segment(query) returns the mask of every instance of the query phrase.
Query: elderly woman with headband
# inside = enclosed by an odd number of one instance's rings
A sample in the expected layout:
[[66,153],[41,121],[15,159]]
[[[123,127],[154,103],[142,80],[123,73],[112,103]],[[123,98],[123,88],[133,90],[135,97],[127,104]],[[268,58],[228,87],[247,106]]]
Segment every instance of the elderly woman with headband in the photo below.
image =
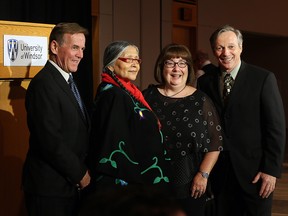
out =
[[169,185],[170,179],[168,175],[164,148],[160,122],[144,98],[141,92],[131,81],[135,80],[140,69],[141,60],[137,46],[125,41],[115,41],[108,45],[104,52],[103,63],[102,81],[99,86],[96,94],[92,119],[91,146],[88,157],[88,162],[91,173],[91,187],[96,190],[106,188],[126,186],[140,184],[159,186],[166,188]]

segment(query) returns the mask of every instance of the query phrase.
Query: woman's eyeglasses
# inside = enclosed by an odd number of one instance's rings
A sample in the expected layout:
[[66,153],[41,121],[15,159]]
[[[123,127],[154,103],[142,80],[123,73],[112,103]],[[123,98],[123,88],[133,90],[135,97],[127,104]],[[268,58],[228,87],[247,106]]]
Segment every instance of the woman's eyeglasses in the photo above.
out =
[[181,68],[185,68],[187,65],[188,64],[184,61],[175,62],[170,60],[168,60],[163,63],[165,64],[167,68],[173,68],[177,65]]
[[133,58],[129,58],[119,57],[118,59],[124,62],[129,63],[134,63],[141,64],[142,60],[140,59]]

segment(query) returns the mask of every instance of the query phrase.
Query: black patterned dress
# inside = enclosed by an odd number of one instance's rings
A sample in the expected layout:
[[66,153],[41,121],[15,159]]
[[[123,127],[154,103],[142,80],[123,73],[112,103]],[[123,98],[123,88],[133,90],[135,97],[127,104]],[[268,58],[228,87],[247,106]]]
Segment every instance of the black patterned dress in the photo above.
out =
[[177,198],[184,199],[191,196],[190,190],[192,181],[194,177],[199,170],[199,166],[203,158],[203,154],[206,152],[222,150],[222,136],[220,122],[219,118],[212,102],[203,92],[197,90],[191,95],[181,98],[172,98],[164,96],[160,93],[155,85],[151,85],[149,88],[143,91],[144,97],[161,121],[164,140],[168,155],[171,159],[171,164],[173,175],[172,183],[175,188]]
[[168,185],[170,181],[168,174],[169,163],[165,157],[165,150],[163,142],[163,136],[158,124],[158,120],[155,114],[150,110],[132,97],[126,91],[119,87],[108,83],[101,83],[97,92],[92,119],[91,146],[88,157],[88,163],[91,171],[92,181],[91,185],[97,188],[140,184],[145,185]]

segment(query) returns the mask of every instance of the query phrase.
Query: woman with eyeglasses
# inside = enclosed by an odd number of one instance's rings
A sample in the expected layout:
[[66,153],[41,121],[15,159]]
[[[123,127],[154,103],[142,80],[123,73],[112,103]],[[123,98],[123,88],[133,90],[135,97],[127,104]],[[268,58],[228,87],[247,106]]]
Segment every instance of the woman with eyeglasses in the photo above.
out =
[[99,85],[95,99],[94,108],[92,115],[91,145],[88,157],[88,161],[91,178],[90,190],[94,190],[111,189],[111,187],[120,187],[138,184],[143,185],[153,185],[159,188],[169,186],[170,180],[167,169],[169,166],[165,158],[165,154],[160,122],[144,98],[140,90],[132,83],[137,77],[140,67],[141,60],[139,57],[139,50],[136,46],[126,41],[115,41],[108,45],[104,51],[103,62],[102,82]]
[[184,45],[170,44],[163,49],[158,57],[155,67],[154,73],[154,77],[158,85],[151,85],[143,91],[143,95],[160,120],[162,127],[164,142],[168,155],[171,159],[170,164],[172,171],[171,182],[175,191],[175,196],[186,212],[188,216],[205,216],[206,207],[206,201],[212,198],[207,184],[209,176],[222,148],[222,135],[220,121],[214,106],[209,97],[189,84],[193,76],[192,56],[188,48]]

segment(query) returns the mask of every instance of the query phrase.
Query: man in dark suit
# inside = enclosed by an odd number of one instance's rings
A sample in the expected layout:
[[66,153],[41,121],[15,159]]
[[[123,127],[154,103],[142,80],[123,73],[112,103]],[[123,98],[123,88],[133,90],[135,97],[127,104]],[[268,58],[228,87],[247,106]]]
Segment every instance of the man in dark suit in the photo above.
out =
[[195,87],[197,87],[197,81],[199,77],[207,73],[215,73],[216,69],[217,71],[217,66],[215,65],[210,61],[209,54],[203,50],[198,50],[196,53],[195,58],[193,62],[195,74],[195,79],[193,84],[191,84]]
[[[201,76],[198,81],[198,85],[199,89],[207,93],[214,102],[221,118],[224,129],[224,150],[221,154],[211,176],[215,197],[217,212],[217,216],[271,216],[272,197],[276,182],[276,178],[280,178],[283,159],[285,142],[285,119],[283,106],[276,79],[273,73],[264,69],[243,62],[240,57],[242,50],[243,38],[240,31],[230,26],[223,26],[215,31],[210,38],[211,46],[219,65],[218,73],[212,73]],[[226,74],[232,75],[232,79],[223,81]]]
[[194,65],[196,66],[196,70],[201,70],[205,72],[203,73],[214,73],[217,67],[217,66],[212,63],[209,57],[209,54],[203,50],[198,50],[196,53],[194,61]]
[[27,90],[25,103],[27,114],[27,120],[30,133],[29,148],[23,169],[23,177],[22,181],[26,204],[29,216],[68,216],[77,215],[77,207],[79,200],[79,191],[90,183],[90,176],[84,162],[89,140],[89,117],[84,107],[82,112],[76,98],[70,88],[68,83],[69,75],[77,71],[78,65],[83,57],[83,53],[85,48],[85,41],[88,30],[75,23],[60,23],[52,29],[49,42],[49,50],[50,58],[42,69],[32,80]]

